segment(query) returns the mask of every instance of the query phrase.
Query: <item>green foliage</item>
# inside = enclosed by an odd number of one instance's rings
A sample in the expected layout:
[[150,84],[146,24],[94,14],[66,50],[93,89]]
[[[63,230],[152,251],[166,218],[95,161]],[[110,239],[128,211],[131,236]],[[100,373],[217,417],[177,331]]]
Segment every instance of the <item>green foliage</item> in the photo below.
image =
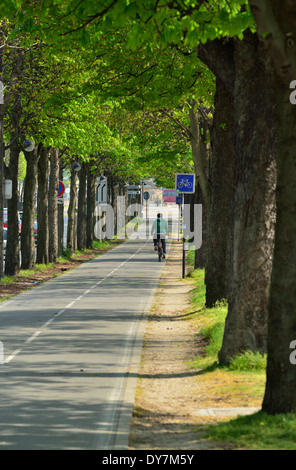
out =
[[271,416],[261,411],[249,416],[242,416],[224,423],[217,424],[209,426],[206,431],[206,437],[213,440],[227,443],[231,442],[235,448],[253,450],[296,450],[296,413],[286,414],[282,414]]
[[267,363],[267,355],[263,355],[258,352],[246,351],[240,354],[239,354],[230,360],[229,370],[244,371],[265,371]]
[[212,356],[217,356],[220,349],[221,349],[223,337],[224,329],[224,322],[220,322],[218,321],[212,325],[200,330],[200,335],[209,343],[205,348],[207,355]]
[[[188,133],[184,132],[189,123],[184,105],[188,99],[195,99],[202,107],[210,108],[213,104],[215,82],[211,73],[198,58],[195,47],[201,42],[225,36],[241,35],[246,28],[255,26],[246,0],[211,0],[205,4],[189,0],[168,2],[154,0],[100,1],[44,0],[40,2],[28,0],[25,9],[18,9],[20,2],[6,2],[4,11],[10,18],[14,14],[15,22],[10,31],[10,39],[24,46],[26,79],[19,78],[22,89],[22,108],[27,111],[22,115],[21,124],[36,141],[45,145],[67,150],[68,155],[78,155],[80,159],[88,160],[92,154],[93,168],[111,170],[114,175],[127,180],[136,180],[152,177],[162,186],[173,187],[175,173],[181,171],[192,171],[193,166]],[[152,116],[160,119],[152,124]]]

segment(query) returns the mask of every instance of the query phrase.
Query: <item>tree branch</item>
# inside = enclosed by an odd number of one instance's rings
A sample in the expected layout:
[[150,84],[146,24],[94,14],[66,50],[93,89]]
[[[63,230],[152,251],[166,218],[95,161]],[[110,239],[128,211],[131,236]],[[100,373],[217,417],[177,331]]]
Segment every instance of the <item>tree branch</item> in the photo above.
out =
[[233,94],[235,73],[234,62],[234,44],[233,39],[222,40],[218,40],[210,41],[205,44],[200,44],[196,47],[196,51],[200,60],[206,64],[216,77],[218,77],[230,94]]
[[295,42],[294,38],[296,24],[293,25],[294,28],[290,32],[288,27],[291,23],[289,14],[291,1],[282,1],[280,7],[277,1],[267,0],[249,0],[251,10],[257,25],[257,30],[259,38],[270,48],[272,58],[277,76],[281,80],[286,83],[296,78]]

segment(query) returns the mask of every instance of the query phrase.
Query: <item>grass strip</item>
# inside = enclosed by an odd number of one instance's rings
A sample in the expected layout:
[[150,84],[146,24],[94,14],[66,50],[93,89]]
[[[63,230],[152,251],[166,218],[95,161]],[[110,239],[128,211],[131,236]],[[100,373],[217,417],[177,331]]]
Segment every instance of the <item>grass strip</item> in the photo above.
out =
[[[256,352],[246,351],[232,358],[228,366],[219,365],[218,354],[222,344],[225,321],[227,314],[227,301],[217,302],[213,308],[205,308],[205,293],[204,270],[191,270],[190,277],[194,279],[195,287],[193,291],[191,320],[196,323],[198,332],[199,344],[202,344],[202,351],[193,359],[187,363],[192,368],[196,368],[199,381],[199,393],[209,396],[207,406],[212,408],[219,407],[251,407],[255,406],[260,408],[264,394],[266,375],[266,355],[262,355]],[[250,415],[233,418],[218,419],[212,424],[203,426],[204,436],[208,439],[223,443],[230,443],[234,448],[252,450],[296,450],[296,414],[292,413],[272,416],[260,411]]]

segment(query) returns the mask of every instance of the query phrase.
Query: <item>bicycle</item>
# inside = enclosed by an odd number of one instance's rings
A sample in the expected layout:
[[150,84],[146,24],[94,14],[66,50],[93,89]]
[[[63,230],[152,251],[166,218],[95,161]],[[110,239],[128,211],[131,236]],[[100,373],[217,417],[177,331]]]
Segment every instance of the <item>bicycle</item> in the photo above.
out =
[[193,186],[191,182],[190,182],[188,178],[183,178],[178,184],[178,188],[179,190],[183,188],[183,187],[186,188],[191,189]]

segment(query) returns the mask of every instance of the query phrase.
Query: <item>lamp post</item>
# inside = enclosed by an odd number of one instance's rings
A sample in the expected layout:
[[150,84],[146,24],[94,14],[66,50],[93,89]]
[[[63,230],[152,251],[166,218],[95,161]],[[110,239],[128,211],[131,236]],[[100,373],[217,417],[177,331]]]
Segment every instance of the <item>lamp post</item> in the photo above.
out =
[[[1,126],[0,131],[0,280],[4,275],[4,253],[3,249],[4,241],[4,219],[3,215],[4,209],[4,201],[5,197],[4,186],[5,182],[4,167],[4,163],[5,151],[9,149],[16,139],[22,137],[26,138],[24,134],[17,135],[10,143],[5,145],[3,141],[3,120],[0,125]],[[23,144],[23,150],[30,152],[34,150],[35,146],[34,142],[28,139],[24,139]]]

